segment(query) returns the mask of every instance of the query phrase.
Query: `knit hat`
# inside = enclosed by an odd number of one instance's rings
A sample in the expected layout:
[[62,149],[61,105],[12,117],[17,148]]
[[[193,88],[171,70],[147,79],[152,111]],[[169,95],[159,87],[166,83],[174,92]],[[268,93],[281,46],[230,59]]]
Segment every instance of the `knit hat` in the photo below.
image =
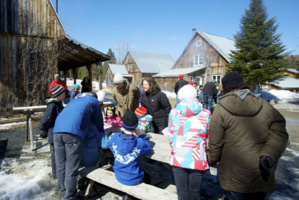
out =
[[77,90],[80,86],[81,85],[75,84],[73,86],[74,90]]
[[185,98],[189,99],[190,98],[196,98],[197,96],[197,92],[195,88],[193,86],[189,85],[184,85],[186,86],[181,87],[179,91],[178,92],[178,98],[181,100]]
[[145,115],[147,113],[147,109],[146,108],[141,106],[142,107],[138,107],[135,111],[136,116],[139,117]]
[[63,93],[65,92],[65,90],[63,86],[56,85],[52,87],[52,98],[55,98],[59,96]]
[[181,75],[178,76],[179,79],[183,79],[183,76]]
[[101,90],[97,92],[98,100],[98,101],[102,101],[103,102],[105,98],[105,92],[102,90]]
[[128,131],[132,131],[135,130],[135,129],[138,125],[138,119],[135,113],[130,111],[128,111],[123,115],[123,119],[122,120],[124,129]]
[[241,75],[237,72],[230,72],[228,73],[223,77],[221,81],[222,81],[222,85],[223,89],[238,88],[236,87],[243,86],[245,84],[243,79]]
[[123,77],[120,73],[116,73],[114,76],[114,82],[113,80],[114,84],[120,84],[125,82],[123,81],[125,81]]
[[194,86],[193,82],[189,82],[188,85]]

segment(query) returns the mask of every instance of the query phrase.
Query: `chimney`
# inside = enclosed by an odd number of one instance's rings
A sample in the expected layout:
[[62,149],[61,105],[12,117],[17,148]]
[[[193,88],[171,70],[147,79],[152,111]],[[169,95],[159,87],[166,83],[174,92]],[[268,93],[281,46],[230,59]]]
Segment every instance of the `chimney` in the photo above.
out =
[[192,31],[192,35],[194,35],[196,31],[196,28],[193,28]]

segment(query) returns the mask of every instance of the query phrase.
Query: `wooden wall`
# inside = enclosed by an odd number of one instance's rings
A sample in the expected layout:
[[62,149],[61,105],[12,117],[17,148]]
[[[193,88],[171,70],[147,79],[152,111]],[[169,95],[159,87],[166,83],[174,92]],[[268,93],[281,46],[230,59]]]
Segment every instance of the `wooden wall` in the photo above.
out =
[[0,110],[6,110],[14,106],[22,106],[39,105],[44,104],[45,97],[49,95],[48,90],[49,84],[53,79],[52,75],[57,73],[58,47],[58,40],[66,34],[61,25],[49,0],[1,0],[0,3]]

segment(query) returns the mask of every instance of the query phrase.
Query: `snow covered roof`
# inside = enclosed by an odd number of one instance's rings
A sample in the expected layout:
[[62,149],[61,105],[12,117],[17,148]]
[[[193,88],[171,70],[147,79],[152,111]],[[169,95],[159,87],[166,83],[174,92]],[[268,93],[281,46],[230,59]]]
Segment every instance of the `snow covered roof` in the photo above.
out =
[[229,54],[231,53],[231,50],[236,50],[235,43],[235,41],[230,39],[207,33],[205,32],[197,31],[197,33],[201,36],[214,48],[229,62],[231,61]]
[[169,55],[165,54],[152,53],[133,51],[129,51],[129,52],[139,68],[142,73],[158,73],[166,71],[171,69],[174,64],[174,62],[173,58]]
[[125,77],[132,77],[132,75],[128,73],[126,68],[125,65],[117,64],[108,64],[112,72],[112,74],[120,73],[121,74]]
[[284,80],[276,81],[271,83],[271,84],[283,89],[284,88],[299,88],[299,80],[294,78],[288,77],[287,76]]
[[204,67],[198,67],[184,68],[180,68],[174,69],[160,73],[153,76],[154,77],[177,77],[179,75],[183,75],[191,73],[202,69],[207,68],[203,66]]
[[299,74],[299,69],[295,69],[291,68],[289,69],[287,69],[287,71],[297,74]]

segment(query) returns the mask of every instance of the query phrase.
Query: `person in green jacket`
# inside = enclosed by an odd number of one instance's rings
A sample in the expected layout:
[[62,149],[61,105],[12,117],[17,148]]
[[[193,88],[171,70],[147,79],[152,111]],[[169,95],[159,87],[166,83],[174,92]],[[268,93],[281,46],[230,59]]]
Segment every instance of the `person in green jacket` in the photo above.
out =
[[267,193],[271,193],[275,191],[275,171],[274,167],[286,148],[288,141],[288,134],[286,130],[286,122],[283,116],[266,101],[258,95],[253,94],[245,84],[242,76],[236,72],[229,72],[223,77],[222,82],[223,89],[219,96],[219,102],[215,109],[211,118],[209,136],[209,146],[208,163],[213,166],[219,162],[219,177],[221,187],[229,191],[232,199],[252,199],[256,200],[260,199],[264,199]]

